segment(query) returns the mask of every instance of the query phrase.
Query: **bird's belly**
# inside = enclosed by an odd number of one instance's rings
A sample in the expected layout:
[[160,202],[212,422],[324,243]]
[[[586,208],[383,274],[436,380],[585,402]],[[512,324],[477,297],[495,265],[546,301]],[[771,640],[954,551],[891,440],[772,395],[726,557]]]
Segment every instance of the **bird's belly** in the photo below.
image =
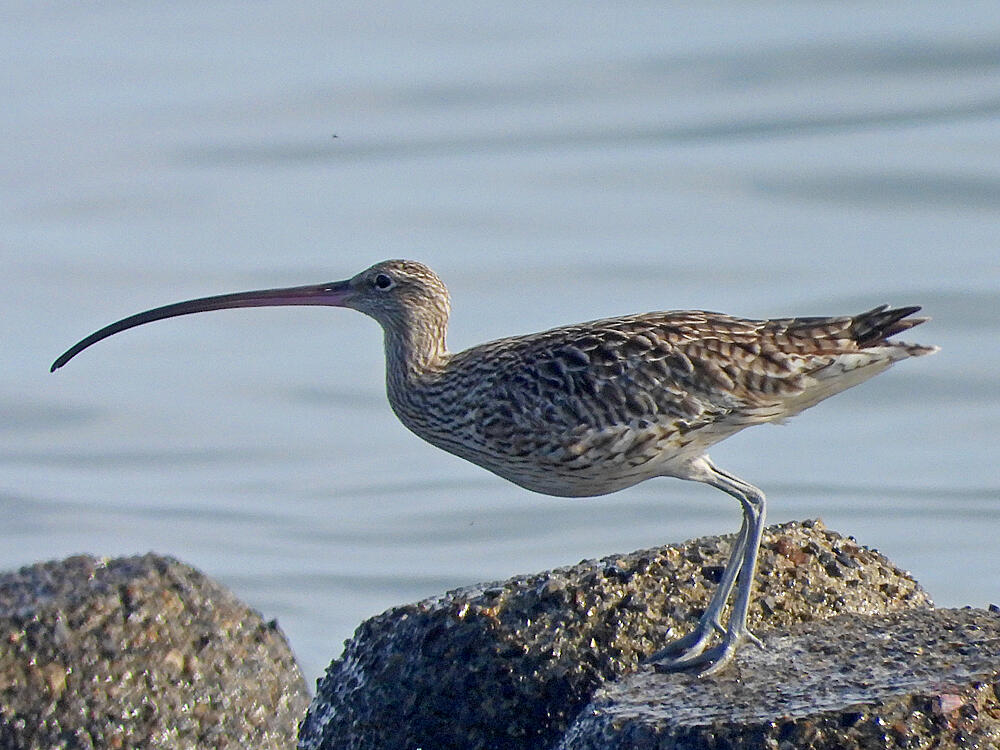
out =
[[472,441],[452,441],[437,436],[429,441],[445,450],[480,466],[526,489],[544,494],[565,497],[586,497],[613,493],[657,476],[685,476],[685,466],[705,451],[698,441],[678,441],[675,436],[620,450],[577,450],[575,444],[539,445],[536,450],[511,452],[506,450],[495,450]]
[[554,470],[550,467],[526,467],[517,471],[512,471],[509,465],[497,467],[484,467],[504,478],[526,489],[543,494],[561,497],[592,497],[616,492],[634,485],[658,474],[626,475],[603,474],[598,476],[589,476],[578,473],[570,474]]

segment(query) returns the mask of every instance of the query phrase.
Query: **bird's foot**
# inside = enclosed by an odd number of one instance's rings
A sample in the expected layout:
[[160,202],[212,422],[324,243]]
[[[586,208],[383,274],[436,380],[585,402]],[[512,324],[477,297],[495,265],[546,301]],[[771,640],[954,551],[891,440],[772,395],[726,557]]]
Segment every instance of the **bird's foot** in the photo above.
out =
[[744,641],[748,641],[760,648],[764,648],[762,641],[744,627],[723,631],[723,640],[709,648],[708,643],[715,630],[723,630],[717,623],[700,623],[693,632],[671,643],[648,658],[646,663],[652,663],[656,672],[665,673],[683,671],[692,671],[700,677],[711,675],[720,671],[729,664]]
[[713,636],[717,632],[725,635],[725,630],[717,621],[704,619],[698,622],[693,631],[682,637],[670,642],[664,647],[645,659],[645,663],[665,664],[694,658],[704,652]]

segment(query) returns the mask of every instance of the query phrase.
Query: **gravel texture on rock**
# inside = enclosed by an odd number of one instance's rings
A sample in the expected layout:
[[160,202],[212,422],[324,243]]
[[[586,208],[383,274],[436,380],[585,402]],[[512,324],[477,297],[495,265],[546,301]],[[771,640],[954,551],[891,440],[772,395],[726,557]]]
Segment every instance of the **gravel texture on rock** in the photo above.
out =
[[917,610],[880,615],[845,615],[764,633],[765,650],[744,649],[731,667],[708,679],[682,674],[660,674],[648,668],[601,688],[558,746],[559,750],[843,750],[851,748],[907,748],[914,750],[1000,747],[1000,613],[981,610]]
[[0,577],[0,748],[23,750],[150,748],[156,749],[287,748],[294,745],[296,729],[309,701],[305,683],[281,632],[201,573],[173,559],[151,555],[111,560],[82,556],[33,565]]
[[[441,750],[552,748],[600,684],[637,670],[643,658],[690,629],[707,604],[727,560],[732,536],[700,538],[689,542],[583,562],[574,566],[453,591],[441,596],[390,610],[363,623],[322,679],[299,735],[302,750],[419,748]],[[878,553],[811,521],[768,527],[763,542],[749,624],[756,631],[844,613],[871,614],[932,605],[920,585]]]

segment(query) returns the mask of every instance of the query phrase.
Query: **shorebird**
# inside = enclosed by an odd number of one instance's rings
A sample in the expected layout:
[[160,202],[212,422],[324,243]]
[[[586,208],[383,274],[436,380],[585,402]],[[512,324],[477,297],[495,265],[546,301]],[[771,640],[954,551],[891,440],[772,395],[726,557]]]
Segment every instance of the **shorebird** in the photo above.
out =
[[655,312],[598,320],[490,342],[453,354],[445,344],[451,303],[444,282],[426,266],[412,260],[381,261],[346,281],[212,296],[163,306],[122,319],[84,338],[53,362],[53,371],[99,340],[144,323],[180,315],[227,308],[286,305],[317,305],[352,308],[374,318],[384,329],[387,397],[399,420],[419,437],[529,490],[555,496],[579,497],[609,494],[654,477],[674,477],[709,484],[735,497],[742,507],[742,523],[717,588],[692,632],[648,657],[660,670],[690,670],[706,675],[722,669],[746,640],[761,645],[746,625],[765,514],[765,495],[751,484],[717,467],[706,453],[710,446],[751,425],[782,421],[885,370],[896,361],[937,352],[937,348],[899,342],[889,338],[928,319],[911,316],[921,308],[882,305],[853,316],[752,320],[706,311]]

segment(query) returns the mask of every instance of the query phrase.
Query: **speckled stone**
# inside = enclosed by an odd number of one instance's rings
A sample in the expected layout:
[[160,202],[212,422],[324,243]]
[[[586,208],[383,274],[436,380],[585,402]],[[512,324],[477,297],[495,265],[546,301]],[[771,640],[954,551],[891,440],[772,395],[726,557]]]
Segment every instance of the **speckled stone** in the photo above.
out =
[[766,650],[744,649],[731,667],[709,680],[682,674],[659,674],[647,669],[601,688],[558,746],[560,750],[827,750],[897,748],[945,750],[963,748],[1000,748],[1000,614],[991,610],[916,610],[880,615],[846,615],[765,633]]
[[[300,749],[366,750],[408,748],[451,750],[552,748],[600,684],[637,670],[643,658],[690,629],[707,604],[727,559],[732,536],[707,538],[580,563],[574,566],[453,591],[435,598],[395,608],[363,623],[324,676],[300,732]],[[771,527],[765,532],[757,579],[757,595],[750,613],[750,626],[758,631],[840,613],[870,614],[931,605],[929,599],[916,582],[881,555],[812,521]]]
[[190,567],[172,559],[151,555],[106,561],[85,555],[31,566],[0,577],[0,749],[27,750],[146,748],[159,749],[288,748],[294,745],[297,724],[309,703],[306,685],[281,632],[224,589]]

